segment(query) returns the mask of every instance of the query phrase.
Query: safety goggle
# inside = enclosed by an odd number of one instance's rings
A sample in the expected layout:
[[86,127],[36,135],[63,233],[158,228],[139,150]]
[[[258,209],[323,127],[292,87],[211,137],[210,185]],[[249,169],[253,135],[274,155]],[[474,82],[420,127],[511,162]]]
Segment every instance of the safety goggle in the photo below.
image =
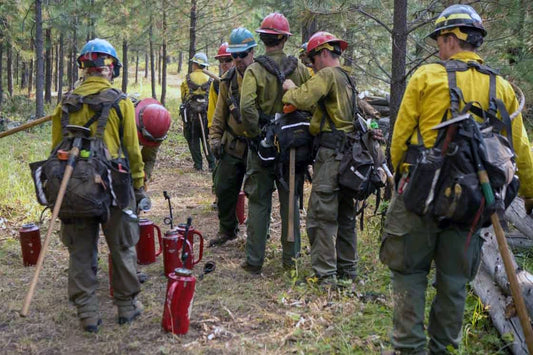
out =
[[233,53],[231,53],[232,58],[237,59],[235,58],[240,58],[242,59],[246,57],[247,57],[250,52],[250,50],[246,50],[248,51]]

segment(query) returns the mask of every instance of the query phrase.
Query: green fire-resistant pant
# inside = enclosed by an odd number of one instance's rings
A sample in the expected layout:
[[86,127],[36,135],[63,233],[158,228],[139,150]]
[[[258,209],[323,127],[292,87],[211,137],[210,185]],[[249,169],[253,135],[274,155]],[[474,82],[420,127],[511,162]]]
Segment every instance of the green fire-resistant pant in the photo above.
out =
[[[194,168],[198,170],[202,170],[202,152],[201,147],[204,143],[202,133],[202,128],[200,122],[199,116],[189,115],[188,122],[184,124],[184,128],[183,132],[188,144],[189,149],[194,163]],[[204,147],[208,153],[206,157],[210,170],[213,170],[215,167],[215,160],[213,155],[211,152],[209,144],[207,144],[207,147]],[[204,133],[207,140],[208,135],[207,121],[204,116]]]
[[[246,258],[249,265],[259,266],[263,266],[267,236],[269,232],[269,226],[272,203],[272,195],[277,185],[280,204],[280,212],[282,223],[282,232],[281,236],[282,250],[282,261],[285,266],[289,267],[294,264],[294,259],[299,255],[300,249],[300,238],[298,204],[298,198],[295,194],[294,203],[294,242],[287,242],[288,218],[288,212],[289,190],[283,186],[277,178],[275,172],[276,167],[270,167],[266,168],[262,166],[256,151],[248,150],[247,167],[244,190],[248,198],[247,236],[246,251]],[[295,187],[303,183],[303,174],[297,173],[295,176]],[[288,176],[284,176],[285,181],[289,181]]]
[[219,233],[230,237],[236,235],[238,227],[238,221],[236,215],[236,209],[238,197],[246,170],[246,157],[242,158],[238,158],[224,152],[217,165],[215,177],[215,189],[217,200],[219,223]]
[[392,343],[395,349],[408,353],[424,352],[426,345],[426,336],[424,332],[424,320],[425,298],[430,268],[433,260],[436,266],[435,288],[437,292],[432,304],[429,319],[428,333],[430,337],[429,350],[432,354],[447,354],[446,346],[458,347],[461,340],[461,331],[466,294],[466,283],[473,279],[479,266],[482,242],[479,232],[474,233],[467,244],[468,230],[452,227],[440,229],[430,216],[420,217],[406,210],[402,196],[395,193],[391,201],[387,214],[384,231],[384,235],[380,250],[380,260],[391,268],[394,303]]
[[[99,224],[93,219],[74,219],[67,223],[61,223],[61,237],[62,241],[69,251],[68,294],[70,300],[74,303],[78,310],[79,319],[98,316],[98,301],[96,295],[96,291],[98,283],[94,266],[97,250],[97,243],[99,235]],[[136,253],[135,246],[139,239],[139,227],[137,217],[129,215],[117,207],[112,207],[110,219],[101,226],[111,254],[112,264],[112,275],[111,284],[113,288],[114,298],[117,305],[126,305],[132,302],[134,298],[140,291],[140,285],[136,273]],[[133,198],[130,208],[134,208],[135,202]],[[130,193],[133,197],[133,188]]]
[[159,145],[154,147],[143,146],[141,150],[142,159],[144,164],[145,179],[150,180],[156,160],[158,151],[159,149]]
[[357,242],[355,228],[355,201],[349,194],[338,186],[338,174],[340,159],[336,159],[335,149],[320,147],[315,160],[312,188],[308,206],[307,225],[307,232],[311,246],[311,260],[313,271],[317,277],[322,278],[333,276],[352,278],[356,277],[357,255]]

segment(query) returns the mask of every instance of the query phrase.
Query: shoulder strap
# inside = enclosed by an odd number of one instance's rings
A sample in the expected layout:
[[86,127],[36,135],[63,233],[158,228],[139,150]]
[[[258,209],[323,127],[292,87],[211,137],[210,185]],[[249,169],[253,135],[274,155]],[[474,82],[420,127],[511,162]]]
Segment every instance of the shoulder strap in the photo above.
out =
[[[448,80],[450,95],[450,108],[453,115],[459,114],[459,103],[464,101],[466,105],[463,111],[465,112],[469,111],[486,121],[493,127],[495,131],[500,132],[505,128],[508,141],[514,152],[512,137],[512,127],[509,114],[502,100],[498,99],[496,95],[496,78],[499,74],[499,72],[487,66],[474,61],[464,62],[457,60],[450,60],[437,62],[445,67],[448,75]],[[456,76],[456,71],[465,71],[471,68],[475,68],[478,72],[489,75],[489,109],[486,111],[480,107],[476,106],[473,102],[469,103],[465,102],[461,89],[457,87]],[[496,113],[500,111],[501,120],[497,118]]]

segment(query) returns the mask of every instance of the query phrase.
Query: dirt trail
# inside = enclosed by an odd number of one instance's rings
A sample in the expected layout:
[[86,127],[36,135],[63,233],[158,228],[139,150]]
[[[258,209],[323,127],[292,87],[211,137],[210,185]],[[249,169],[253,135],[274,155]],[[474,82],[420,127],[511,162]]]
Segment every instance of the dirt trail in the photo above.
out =
[[[99,242],[99,282],[98,294],[104,324],[97,335],[87,335],[80,331],[74,306],[69,305],[66,295],[67,284],[68,252],[54,234],[28,318],[19,318],[18,312],[34,270],[22,266],[18,241],[12,239],[2,260],[0,294],[5,302],[0,303],[0,343],[7,344],[3,349],[9,353],[71,353],[75,351],[113,353],[121,352],[136,353],[174,353],[179,349],[195,352],[235,352],[245,348],[258,350],[273,347],[268,340],[280,330],[284,317],[276,313],[277,305],[271,284],[272,279],[283,283],[288,282],[288,276],[283,274],[279,249],[279,215],[273,212],[272,236],[263,275],[252,276],[241,270],[238,263],[244,258],[245,226],[241,225],[238,239],[216,248],[205,248],[203,260],[193,269],[196,275],[200,274],[204,263],[209,260],[216,262],[216,270],[197,283],[190,330],[186,336],[178,337],[162,332],[160,324],[165,296],[166,279],[163,273],[162,255],[154,264],[139,268],[149,276],[139,296],[145,307],[143,315],[130,326],[119,327],[116,322],[116,310],[109,295],[108,283],[107,248],[103,237]],[[170,227],[163,225],[163,218],[169,215],[167,202],[163,196],[163,191],[170,193],[174,214],[174,224],[183,223],[189,215],[193,218],[193,226],[201,232],[206,240],[215,237],[218,227],[217,212],[211,207],[214,197],[211,192],[211,172],[195,172],[187,149],[178,126],[174,125],[169,140],[163,144],[148,191],[153,203],[153,209],[143,216],[151,219],[165,231]],[[280,210],[276,199],[272,210]],[[46,225],[41,228],[41,236],[45,234]]]

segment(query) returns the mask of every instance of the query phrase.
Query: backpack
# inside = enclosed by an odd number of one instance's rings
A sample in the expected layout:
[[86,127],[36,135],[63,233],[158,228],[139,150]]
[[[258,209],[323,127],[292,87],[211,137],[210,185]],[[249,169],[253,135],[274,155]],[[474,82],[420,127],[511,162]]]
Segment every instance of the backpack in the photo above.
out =
[[[132,180],[127,157],[113,160],[109,160],[109,154],[103,140],[103,136],[111,107],[115,109],[122,124],[122,114],[118,105],[119,101],[127,97],[117,89],[108,89],[96,94],[85,96],[70,93],[62,99],[62,108],[61,125],[63,133],[63,139],[60,144],[53,149],[47,160],[30,164],[38,202],[42,205],[52,208],[55,204],[69,157],[69,153],[75,144],[79,147],[80,152],[76,162],[59,211],[59,217],[64,221],[74,218],[94,218],[101,223],[105,223],[110,215],[110,207],[115,205],[122,209],[128,206],[131,198],[130,190],[132,185]],[[95,113],[83,127],[68,125],[70,113],[79,111],[84,104],[88,105]],[[90,136],[89,127],[96,122],[97,127],[95,136]],[[123,130],[121,123],[120,127],[121,151]]]
[[353,122],[355,129],[352,133],[345,133],[336,129],[331,119],[327,113],[323,99],[318,103],[324,113],[321,125],[322,128],[326,118],[334,135],[338,137],[343,144],[337,145],[339,153],[343,153],[339,167],[338,178],[338,182],[340,187],[345,189],[352,197],[359,201],[364,201],[372,194],[376,194],[376,211],[379,206],[381,194],[381,188],[385,186],[386,174],[382,166],[385,164],[385,157],[379,143],[373,139],[371,133],[368,129],[366,123],[359,112],[356,99],[357,95],[355,84],[348,74],[341,69],[339,69],[346,77],[349,85],[352,91],[352,100]]
[[[446,112],[441,124],[437,126],[439,133],[435,147],[425,151],[415,166],[410,181],[411,189],[406,189],[404,199],[407,209],[419,215],[431,214],[440,225],[451,224],[466,227],[470,227],[471,231],[490,224],[490,215],[497,210],[504,210],[517,195],[519,182],[515,175],[516,169],[514,150],[512,144],[512,135],[511,120],[503,102],[496,97],[496,78],[498,74],[495,70],[473,61],[467,63],[456,60],[438,62],[446,68],[450,93],[450,110],[453,117],[446,121]],[[481,73],[489,75],[489,109],[485,111],[471,102],[465,102],[461,91],[456,85],[456,71],[464,71],[473,68]],[[479,165],[486,169],[490,182],[490,186],[495,196],[495,201],[489,205],[485,199],[478,175]],[[411,198],[415,186],[429,186],[425,198],[419,190],[419,198]],[[482,118],[483,122],[479,123],[475,121],[472,114]],[[459,102],[465,103],[464,108],[459,112]],[[505,128],[506,136],[501,133]],[[416,206],[420,202],[424,207]],[[499,111],[501,120],[496,115]]]
[[[263,167],[270,167],[280,163],[280,176],[283,176],[283,168],[289,166],[290,148],[296,148],[296,166],[299,171],[306,167],[312,160],[312,137],[308,131],[311,114],[298,110],[290,114],[278,115],[272,118],[260,111],[260,124],[262,124],[263,135],[264,139],[258,144],[257,151]],[[293,56],[288,56],[284,58],[280,67],[271,57],[262,55],[253,59],[257,62],[269,72],[276,77],[279,85],[278,98],[281,102],[281,97],[283,93],[282,85],[286,78],[292,74],[296,69],[298,65],[298,59]]]
[[[201,85],[195,83],[191,80],[190,75],[187,75],[187,83],[189,90],[190,96],[187,101],[186,105],[189,112],[187,113],[194,115],[193,117],[197,117],[199,113],[200,114],[205,114],[207,110],[208,106],[208,102],[209,88],[213,79],[210,79]],[[200,89],[205,93],[203,94],[193,94],[193,92],[197,90]]]

